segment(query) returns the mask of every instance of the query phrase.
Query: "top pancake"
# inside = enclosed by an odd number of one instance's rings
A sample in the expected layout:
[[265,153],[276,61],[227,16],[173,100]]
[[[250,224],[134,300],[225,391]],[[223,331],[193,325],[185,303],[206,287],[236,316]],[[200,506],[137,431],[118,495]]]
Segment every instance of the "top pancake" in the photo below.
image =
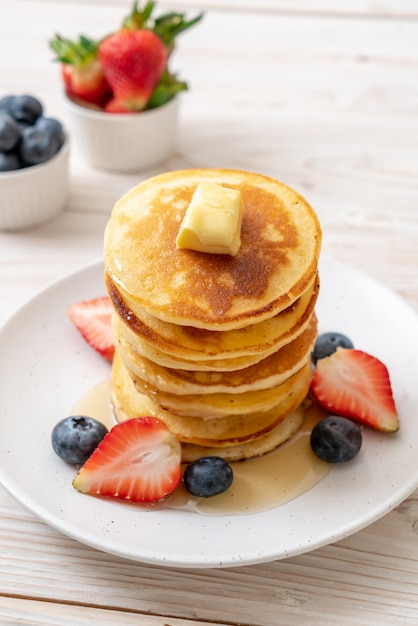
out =
[[[245,327],[276,315],[297,300],[313,282],[316,274],[321,242],[321,232],[318,220],[313,210],[305,200],[293,190],[276,180],[257,174],[233,170],[207,169],[194,169],[169,172],[144,181],[125,195],[116,203],[105,231],[104,256],[106,270],[122,295],[137,307],[166,322],[211,330],[227,330]],[[244,208],[240,250],[236,256],[203,253],[191,250],[177,249],[175,240],[185,213],[196,187],[203,179],[241,191]]]

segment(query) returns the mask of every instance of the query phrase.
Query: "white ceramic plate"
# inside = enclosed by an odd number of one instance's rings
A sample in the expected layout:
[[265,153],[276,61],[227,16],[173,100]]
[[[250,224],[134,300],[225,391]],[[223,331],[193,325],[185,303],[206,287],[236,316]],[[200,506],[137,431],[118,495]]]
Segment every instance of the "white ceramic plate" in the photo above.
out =
[[401,429],[396,435],[382,435],[373,431],[366,431],[361,455],[349,464],[335,467],[319,484],[293,501],[268,511],[246,515],[209,516],[171,509],[149,511],[119,502],[89,497],[78,493],[70,486],[75,471],[54,455],[50,443],[50,433],[56,422],[67,415],[84,393],[109,376],[109,367],[82,341],[74,341],[74,330],[66,315],[66,307],[75,301],[104,294],[102,264],[98,263],[69,276],[47,288],[16,313],[0,332],[1,397],[0,402],[0,480],[18,501],[51,526],[85,544],[125,558],[161,565],[187,567],[227,567],[280,559],[302,553],[339,540],[363,528],[387,513],[409,495],[418,484],[418,317],[404,302],[391,292],[353,269],[330,260],[321,261],[321,291],[317,309],[321,330],[340,330],[351,337],[356,346],[377,356],[388,366],[400,415]]

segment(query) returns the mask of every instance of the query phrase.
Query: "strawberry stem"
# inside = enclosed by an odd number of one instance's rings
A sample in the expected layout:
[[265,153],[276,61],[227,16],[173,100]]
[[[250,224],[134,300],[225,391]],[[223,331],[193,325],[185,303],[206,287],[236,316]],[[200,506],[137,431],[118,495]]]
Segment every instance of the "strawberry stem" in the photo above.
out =
[[56,53],[58,62],[74,65],[79,65],[94,59],[97,57],[99,42],[82,35],[80,35],[78,40],[74,41],[64,38],[57,34],[49,43],[52,50]]
[[124,19],[122,27],[134,30],[141,29],[146,29],[151,30],[160,38],[170,51],[174,48],[174,39],[182,32],[190,28],[202,19],[203,13],[190,20],[185,20],[185,13],[174,12],[166,13],[154,19],[152,15],[156,4],[153,0],[148,0],[143,9],[140,9],[138,0],[135,0],[133,6],[131,13]]
[[163,75],[153,92],[145,108],[150,109],[159,107],[168,102],[179,92],[187,90],[188,86],[186,82],[177,79],[176,75],[172,74],[166,69]]
[[148,20],[150,19],[155,6],[155,2],[153,0],[149,0],[141,11],[138,5],[138,0],[135,0],[133,6],[131,13],[123,20],[122,27],[134,30],[145,28],[149,28],[148,24]]
[[203,17],[203,13],[190,20],[186,21],[184,18],[184,14],[172,12],[161,16],[155,19],[153,30],[162,40],[169,49],[173,47],[175,38],[182,32],[188,29],[200,21]]

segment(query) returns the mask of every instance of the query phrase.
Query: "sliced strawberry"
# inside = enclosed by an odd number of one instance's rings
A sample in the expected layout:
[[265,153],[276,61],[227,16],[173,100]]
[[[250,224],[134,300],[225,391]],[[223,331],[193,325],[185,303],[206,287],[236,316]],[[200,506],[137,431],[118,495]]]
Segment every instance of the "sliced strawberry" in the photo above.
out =
[[360,350],[339,348],[334,354],[318,361],[312,378],[311,389],[314,398],[320,406],[330,413],[350,418],[362,424],[380,431],[394,432],[399,429],[399,421],[393,395],[388,371],[385,365],[378,359]]
[[113,310],[110,300],[107,296],[103,296],[89,300],[75,303],[68,308],[67,313],[70,319],[86,341],[99,353],[108,360],[112,361],[115,349],[113,336],[111,326],[111,318]]
[[101,107],[105,104],[111,93],[108,85],[105,79],[100,64],[96,59],[77,67],[69,64],[62,64],[61,71],[64,84],[67,95],[78,100]]
[[181,448],[178,441],[161,420],[151,417],[139,417],[121,422],[112,428],[79,471],[72,484],[78,491],[93,495],[106,496],[134,502],[157,502],[175,490],[181,479]]
[[100,63],[98,59],[98,42],[81,35],[78,40],[73,41],[57,35],[49,42],[51,48],[56,54],[57,60],[61,62],[61,73],[67,95],[81,101],[102,107],[111,95],[110,88],[106,80]]

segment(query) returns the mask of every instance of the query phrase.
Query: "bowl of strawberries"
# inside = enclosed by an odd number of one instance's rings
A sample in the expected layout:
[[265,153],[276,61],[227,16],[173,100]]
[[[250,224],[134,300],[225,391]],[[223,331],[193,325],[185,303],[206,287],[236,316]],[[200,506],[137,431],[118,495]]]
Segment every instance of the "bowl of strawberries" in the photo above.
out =
[[74,41],[57,35],[49,42],[60,65],[69,127],[76,148],[92,167],[117,172],[132,172],[152,167],[166,160],[174,151],[177,135],[179,100],[179,94],[187,89],[189,85],[170,70],[170,59],[178,35],[195,24],[202,18],[202,13],[188,20],[183,13],[172,12],[154,17],[155,2],[149,0],[142,9],[135,2],[132,10],[117,30],[98,40],[82,35]]

